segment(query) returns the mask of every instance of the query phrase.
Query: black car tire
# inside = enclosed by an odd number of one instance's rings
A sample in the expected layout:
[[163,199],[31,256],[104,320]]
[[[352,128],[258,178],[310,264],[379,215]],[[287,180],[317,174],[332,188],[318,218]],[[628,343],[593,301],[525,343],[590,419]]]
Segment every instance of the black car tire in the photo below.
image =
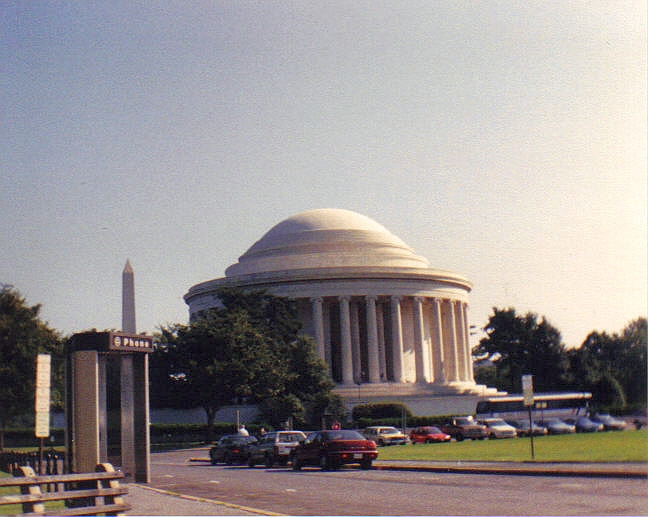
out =
[[255,467],[256,463],[251,455],[248,459],[248,467],[253,468]]
[[297,457],[293,457],[292,462],[292,467],[293,471],[300,471],[301,469],[301,462]]
[[326,455],[322,455],[320,459],[320,464],[321,468],[323,471],[330,470],[332,466],[331,463]]
[[360,465],[360,468],[363,470],[367,470],[371,469],[372,463],[372,459],[370,458],[367,458],[363,459]]
[[267,468],[271,468],[273,466],[274,462],[273,458],[271,454],[266,454],[265,457],[265,465]]

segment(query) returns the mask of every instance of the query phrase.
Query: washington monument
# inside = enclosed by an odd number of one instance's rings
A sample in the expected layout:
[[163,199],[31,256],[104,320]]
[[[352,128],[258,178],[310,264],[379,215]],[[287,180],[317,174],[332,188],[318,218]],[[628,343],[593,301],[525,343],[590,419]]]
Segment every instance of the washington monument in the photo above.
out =
[[135,300],[134,277],[134,273],[129,260],[127,259],[122,275],[122,331],[126,333],[136,334],[136,321]]

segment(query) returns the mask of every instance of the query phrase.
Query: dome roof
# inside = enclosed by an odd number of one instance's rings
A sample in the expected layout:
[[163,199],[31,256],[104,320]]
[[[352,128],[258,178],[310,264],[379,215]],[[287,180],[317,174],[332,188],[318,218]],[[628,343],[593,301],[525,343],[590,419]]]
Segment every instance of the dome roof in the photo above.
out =
[[240,257],[238,262],[229,267],[225,272],[227,277],[260,273],[302,269],[351,267],[394,268],[429,268],[429,263],[425,258],[418,255],[400,239],[374,220],[352,211],[340,209],[316,209],[298,214],[284,220],[273,227]]

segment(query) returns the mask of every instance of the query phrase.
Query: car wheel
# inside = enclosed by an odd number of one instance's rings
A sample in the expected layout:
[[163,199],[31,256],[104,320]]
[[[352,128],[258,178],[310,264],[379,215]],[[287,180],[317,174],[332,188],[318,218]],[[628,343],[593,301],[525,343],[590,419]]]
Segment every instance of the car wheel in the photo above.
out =
[[297,457],[293,457],[292,462],[292,467],[293,471],[300,471],[301,469],[301,462]]
[[210,459],[211,461],[211,465],[216,465],[217,463],[217,462],[212,456]]
[[460,434],[456,436],[456,441],[459,442],[463,441],[464,440],[464,436]]
[[271,468],[273,466],[274,462],[272,457],[270,454],[266,454],[265,457],[265,465],[267,468]]
[[230,454],[226,454],[224,458],[225,463],[228,465],[232,465],[233,461]]
[[363,459],[360,466],[362,470],[367,470],[371,469],[372,463],[372,462],[371,458],[366,458],[364,459]]
[[425,443],[427,444],[432,443],[432,440],[428,439],[426,439]]
[[251,455],[248,459],[248,467],[252,468],[255,467],[256,463]]

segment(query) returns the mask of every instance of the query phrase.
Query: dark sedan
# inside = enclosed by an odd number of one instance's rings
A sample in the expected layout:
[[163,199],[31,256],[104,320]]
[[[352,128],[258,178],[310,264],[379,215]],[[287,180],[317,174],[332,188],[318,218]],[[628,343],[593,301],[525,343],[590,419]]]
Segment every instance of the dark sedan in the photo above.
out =
[[229,465],[237,463],[244,463],[248,457],[248,446],[253,443],[257,442],[256,438],[252,436],[246,436],[238,434],[226,435],[220,438],[216,445],[211,448],[209,453],[212,466],[218,463],[225,463]]
[[598,432],[603,430],[604,426],[599,422],[595,422],[584,416],[573,419],[566,419],[565,422],[569,424],[574,425],[577,433]]
[[531,435],[531,433],[535,436],[543,436],[548,434],[548,431],[546,427],[540,425],[535,422],[531,425],[528,420],[523,419],[521,420],[511,420],[507,422],[516,429],[518,436],[523,437],[527,437]]
[[617,419],[608,414],[598,414],[592,417],[592,419],[595,422],[602,423],[605,431],[612,430],[624,430],[628,424],[623,420]]
[[371,468],[372,462],[378,455],[377,447],[374,441],[368,440],[357,431],[347,430],[322,430],[310,434],[305,441],[296,447],[293,453],[292,460],[293,470],[299,471],[305,465],[319,466],[324,470],[333,469],[340,466],[350,464],[359,464],[362,469],[366,470]]
[[546,427],[549,435],[566,434],[575,433],[576,429],[574,425],[568,424],[559,419],[555,418],[551,418],[537,423],[545,427]]

